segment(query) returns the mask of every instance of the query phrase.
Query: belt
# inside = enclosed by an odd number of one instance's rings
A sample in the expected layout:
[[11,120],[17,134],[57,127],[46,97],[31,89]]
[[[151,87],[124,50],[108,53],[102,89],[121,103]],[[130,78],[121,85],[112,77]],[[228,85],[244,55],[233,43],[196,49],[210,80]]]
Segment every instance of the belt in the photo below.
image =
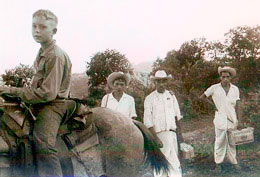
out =
[[176,134],[176,130],[170,129],[169,131],[175,132]]

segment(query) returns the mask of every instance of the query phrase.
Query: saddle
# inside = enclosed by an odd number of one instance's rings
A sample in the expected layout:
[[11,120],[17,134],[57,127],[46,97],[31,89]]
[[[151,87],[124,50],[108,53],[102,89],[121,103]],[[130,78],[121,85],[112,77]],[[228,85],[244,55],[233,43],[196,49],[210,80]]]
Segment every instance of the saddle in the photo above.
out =
[[[96,133],[97,131],[95,126],[92,120],[88,118],[88,115],[92,113],[90,109],[86,106],[81,104],[76,101],[72,100],[65,100],[63,105],[67,107],[66,115],[65,113],[64,117],[59,130],[58,136],[61,136],[68,148],[72,149],[84,142],[84,144],[89,143],[88,147],[92,147],[98,143],[98,137]],[[31,108],[26,106],[27,105],[22,106],[20,104],[9,102],[1,102],[0,107],[4,108],[3,111],[4,112],[1,117],[1,121],[2,127],[6,127],[4,131],[8,131],[0,134],[4,141],[8,141],[5,134],[11,134],[18,138],[23,138],[28,137],[30,133],[31,119],[35,119],[35,117]]]
[[82,104],[78,103],[74,101],[68,101],[67,103],[67,107],[68,109],[66,118],[64,122],[65,124],[71,122],[70,124],[72,127],[72,131],[68,133],[62,135],[62,137],[68,148],[77,154],[79,154],[83,152],[89,148],[94,146],[99,143],[99,141],[97,133],[97,129],[90,115],[89,117],[88,115],[92,114],[92,111],[86,106]]

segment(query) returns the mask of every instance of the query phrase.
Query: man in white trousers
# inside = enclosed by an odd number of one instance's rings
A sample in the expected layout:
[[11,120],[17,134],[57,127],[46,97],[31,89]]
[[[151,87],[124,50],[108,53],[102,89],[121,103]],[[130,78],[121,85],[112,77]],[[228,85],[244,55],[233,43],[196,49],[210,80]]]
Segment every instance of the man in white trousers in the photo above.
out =
[[[161,150],[168,160],[170,162],[171,166],[169,174],[162,174],[164,173],[156,174],[155,172],[154,177],[181,177],[182,175],[180,164],[178,157],[178,148],[176,130],[180,128],[179,126],[179,121],[182,117],[180,113],[179,105],[177,101],[176,97],[167,90],[166,89],[168,80],[171,78],[171,75],[167,75],[164,70],[158,70],[155,74],[155,76],[151,78],[155,82],[156,90],[147,96],[144,103],[144,123],[149,130],[159,138],[159,145],[161,146]],[[174,118],[177,117],[177,119]]]
[[239,102],[240,98],[239,93],[239,89],[235,85],[231,84],[231,80],[236,74],[236,70],[228,66],[223,67],[219,67],[218,70],[220,77],[221,82],[213,85],[208,88],[199,98],[206,100],[209,102],[211,101],[206,98],[211,96],[216,108],[215,116],[214,120],[215,130],[215,138],[214,157],[216,165],[215,170],[216,172],[220,172],[221,168],[220,164],[224,161],[225,155],[229,161],[233,165],[236,170],[240,170],[242,168],[238,164],[236,157],[236,146],[229,144],[228,135],[228,131],[232,130],[237,129],[238,123],[240,116]]

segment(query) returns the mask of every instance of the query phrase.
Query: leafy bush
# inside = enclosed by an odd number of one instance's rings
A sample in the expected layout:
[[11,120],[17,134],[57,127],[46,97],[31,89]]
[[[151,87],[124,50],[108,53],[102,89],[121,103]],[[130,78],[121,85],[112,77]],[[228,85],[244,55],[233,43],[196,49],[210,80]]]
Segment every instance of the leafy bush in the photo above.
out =
[[34,73],[34,71],[31,66],[30,68],[28,65],[21,64],[17,66],[14,69],[10,69],[5,71],[5,74],[2,74],[3,81],[5,82],[5,85],[11,85],[9,86],[19,87],[28,86],[30,83]]
[[92,58],[91,56],[91,61],[87,63],[87,69],[86,73],[90,78],[89,82],[90,82],[89,94],[88,98],[89,106],[93,106],[98,105],[100,101],[108,89],[107,87],[106,89],[107,80],[106,80],[109,75],[113,72],[118,72],[120,71],[126,73],[132,73],[132,70],[131,65],[127,58],[126,59],[125,55],[121,54],[115,50],[112,50],[108,49],[103,52],[100,52],[96,53]]

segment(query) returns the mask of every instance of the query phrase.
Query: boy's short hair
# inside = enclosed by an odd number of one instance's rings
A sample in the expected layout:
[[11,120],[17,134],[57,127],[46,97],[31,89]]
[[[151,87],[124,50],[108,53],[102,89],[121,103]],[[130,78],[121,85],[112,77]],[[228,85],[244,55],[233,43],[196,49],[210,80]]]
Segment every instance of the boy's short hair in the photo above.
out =
[[54,23],[56,29],[58,23],[58,19],[56,15],[52,12],[48,10],[40,9],[41,10],[37,10],[33,15],[33,17],[39,17],[39,16],[43,17],[47,20],[52,20]]

